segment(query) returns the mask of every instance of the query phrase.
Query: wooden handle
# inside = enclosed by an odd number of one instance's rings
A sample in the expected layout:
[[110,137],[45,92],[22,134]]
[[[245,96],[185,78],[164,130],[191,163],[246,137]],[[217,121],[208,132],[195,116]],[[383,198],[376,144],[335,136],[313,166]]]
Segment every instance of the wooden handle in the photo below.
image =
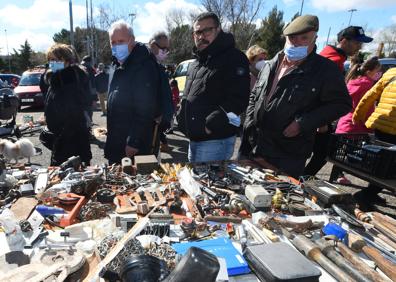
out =
[[396,281],[396,264],[395,264],[388,260],[377,250],[371,247],[365,246],[362,250],[366,255],[374,261],[377,265],[392,281]]

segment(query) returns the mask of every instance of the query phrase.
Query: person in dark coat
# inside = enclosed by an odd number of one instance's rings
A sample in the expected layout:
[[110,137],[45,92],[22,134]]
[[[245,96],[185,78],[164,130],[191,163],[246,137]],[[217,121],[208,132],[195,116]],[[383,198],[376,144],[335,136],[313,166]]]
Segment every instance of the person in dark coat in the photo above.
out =
[[249,64],[246,55],[236,48],[233,35],[222,31],[218,17],[213,13],[203,13],[194,20],[193,33],[195,45],[193,50],[196,60],[192,62],[188,69],[186,84],[180,110],[177,117],[179,129],[190,139],[188,158],[190,162],[199,162],[227,160],[232,157],[237,133],[240,123],[240,115],[246,108],[248,103],[250,87]]
[[300,177],[303,173],[306,160],[312,152],[316,129],[342,116],[350,111],[352,103],[345,84],[343,76],[334,63],[316,53],[316,34],[319,28],[319,21],[316,16],[306,15],[298,17],[285,28],[283,33],[286,37],[286,42],[284,50],[280,52],[271,60],[266,62],[251,94],[244,127],[243,138],[240,151],[242,155],[254,159],[259,162],[264,160],[284,172],[294,177]]
[[109,76],[105,71],[105,67],[103,63],[99,63],[98,67],[98,71],[96,75],[95,76],[95,87],[100,104],[100,105],[102,112],[102,116],[106,116],[107,112],[106,107],[106,103],[105,103],[107,99],[108,85]]
[[52,150],[51,161],[51,165],[58,166],[72,156],[80,156],[82,162],[89,166],[92,155],[90,148],[88,122],[88,112],[90,105],[90,97],[88,77],[84,70],[79,67],[76,53],[71,46],[64,44],[55,44],[47,51],[47,56],[50,71],[46,72],[50,77],[44,112],[48,129],[55,135],[55,141]]
[[109,161],[110,164],[115,163],[120,163],[123,156],[132,157],[138,154],[142,155],[151,154],[153,150],[154,143],[153,132],[153,119],[159,115],[159,88],[160,84],[158,67],[149,50],[144,44],[135,41],[133,31],[130,25],[124,21],[119,21],[112,24],[109,30],[110,41],[112,48],[112,53],[115,59],[112,69],[109,74],[110,84],[108,99],[107,120],[107,127],[108,133],[105,148],[105,156]]
[[168,36],[165,32],[158,32],[153,35],[149,42],[149,47],[156,60],[158,63],[159,70],[161,77],[161,95],[160,99],[161,107],[161,116],[155,119],[158,124],[158,135],[160,146],[159,148],[161,152],[170,152],[171,148],[169,147],[165,132],[166,130],[170,128],[170,124],[173,117],[174,112],[172,102],[172,94],[171,89],[169,85],[169,80],[168,76],[165,71],[165,68],[162,64],[166,59],[169,53],[169,48],[170,44]]

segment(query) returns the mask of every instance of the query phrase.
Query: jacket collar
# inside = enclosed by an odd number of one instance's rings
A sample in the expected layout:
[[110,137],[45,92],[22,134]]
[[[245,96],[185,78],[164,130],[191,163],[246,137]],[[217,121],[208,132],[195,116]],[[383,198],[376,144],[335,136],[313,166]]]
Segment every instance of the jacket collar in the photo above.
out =
[[222,31],[220,31],[220,32],[213,42],[207,47],[201,51],[199,50],[195,47],[193,49],[193,53],[196,59],[200,62],[207,62],[212,57],[216,56],[221,53],[228,49],[236,47],[235,46],[235,41],[233,35],[229,33],[226,33]]

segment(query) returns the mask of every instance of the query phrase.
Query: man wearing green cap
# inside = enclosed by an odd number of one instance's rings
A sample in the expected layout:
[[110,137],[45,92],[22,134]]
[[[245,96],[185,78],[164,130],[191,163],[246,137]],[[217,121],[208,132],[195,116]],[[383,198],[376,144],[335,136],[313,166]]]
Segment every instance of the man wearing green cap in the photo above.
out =
[[283,32],[286,38],[285,48],[271,60],[266,63],[251,94],[245,123],[241,149],[241,154],[258,161],[265,160],[282,171],[292,176],[297,177],[303,174],[306,159],[311,155],[316,129],[346,114],[351,108],[351,101],[342,74],[332,62],[316,53],[316,41],[319,22],[317,16],[305,15],[297,18],[287,25]]

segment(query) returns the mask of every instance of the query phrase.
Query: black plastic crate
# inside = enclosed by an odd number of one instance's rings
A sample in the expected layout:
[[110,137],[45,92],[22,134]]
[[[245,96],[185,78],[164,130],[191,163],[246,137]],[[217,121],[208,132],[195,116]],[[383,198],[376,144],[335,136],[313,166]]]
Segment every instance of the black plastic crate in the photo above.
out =
[[333,160],[335,160],[348,165],[359,170],[380,178],[396,178],[396,150],[388,149],[395,145],[375,140],[372,135],[366,134],[332,134],[330,143],[328,149],[328,157]]

